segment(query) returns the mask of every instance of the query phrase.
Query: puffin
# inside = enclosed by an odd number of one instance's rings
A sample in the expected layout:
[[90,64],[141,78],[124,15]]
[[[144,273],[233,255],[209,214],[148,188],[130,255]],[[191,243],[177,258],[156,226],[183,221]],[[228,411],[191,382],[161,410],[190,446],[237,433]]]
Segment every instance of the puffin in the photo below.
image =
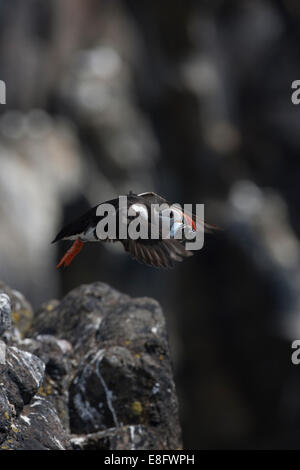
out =
[[[85,243],[90,242],[121,242],[126,252],[127,252],[137,261],[156,268],[170,268],[174,267],[175,262],[179,262],[193,255],[195,251],[187,250],[184,245],[185,235],[180,239],[175,237],[177,230],[188,229],[188,231],[195,232],[199,221],[203,226],[205,232],[210,232],[217,227],[198,220],[195,214],[184,212],[179,206],[173,205],[164,198],[153,192],[148,192],[137,194],[130,191],[126,198],[127,209],[126,218],[127,224],[139,215],[143,217],[150,233],[150,229],[153,222],[150,216],[152,205],[166,205],[171,209],[159,212],[159,218],[160,222],[164,219],[169,223],[170,229],[169,237],[163,237],[160,228],[158,231],[158,237],[153,239],[149,237],[133,239],[129,237],[123,238],[117,236],[112,239],[108,237],[107,238],[99,237],[97,226],[104,216],[98,215],[101,210],[100,206],[108,204],[114,208],[116,216],[116,225],[119,229],[119,221],[120,211],[125,208],[120,208],[120,197],[99,204],[93,207],[80,217],[64,227],[59,232],[51,243],[55,243],[62,240],[68,240],[74,242],[56,266],[58,268],[69,266],[82,249]],[[117,229],[115,233],[119,233]]]

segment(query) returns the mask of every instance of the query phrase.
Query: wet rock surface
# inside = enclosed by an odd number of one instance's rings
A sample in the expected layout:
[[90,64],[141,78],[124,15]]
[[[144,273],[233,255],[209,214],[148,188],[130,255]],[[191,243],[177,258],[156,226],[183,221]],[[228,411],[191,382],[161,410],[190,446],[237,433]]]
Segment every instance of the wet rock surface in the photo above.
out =
[[181,433],[178,418],[178,405],[170,361],[166,326],[163,313],[158,303],[150,298],[131,298],[102,283],[80,286],[69,293],[61,302],[51,301],[43,305],[33,317],[30,328],[26,327],[26,336],[14,326],[3,334],[0,343],[0,373],[1,377],[0,398],[0,443],[2,449],[175,449],[181,447]]

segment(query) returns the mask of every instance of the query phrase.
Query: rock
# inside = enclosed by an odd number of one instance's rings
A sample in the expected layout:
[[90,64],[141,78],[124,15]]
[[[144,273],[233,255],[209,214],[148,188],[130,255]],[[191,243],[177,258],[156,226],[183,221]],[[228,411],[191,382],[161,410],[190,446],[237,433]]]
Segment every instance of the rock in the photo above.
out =
[[15,347],[6,347],[4,342],[0,341],[3,359],[0,365],[1,382],[0,387],[0,438],[1,450],[9,449],[13,450],[20,449],[26,450],[49,449],[64,449],[69,447],[70,443],[60,421],[56,411],[51,402],[38,395],[38,391],[44,379],[45,364],[36,356],[26,351],[21,350]]
[[88,285],[83,285],[73,290],[58,303],[54,304],[52,301],[43,305],[41,309],[37,311],[32,326],[30,334],[48,335],[52,335],[68,341],[72,344],[75,356],[78,360],[93,349],[97,348],[97,341],[96,334],[103,319],[108,312],[118,308],[122,305],[129,301],[129,297],[120,293],[114,289],[103,283],[96,283]]
[[[0,294],[4,300],[3,306],[6,309],[3,314],[5,318],[7,318],[5,326],[1,331],[1,312],[0,315],[0,335],[10,328],[10,320],[8,319],[9,315],[14,326],[17,327],[18,331],[13,330],[6,332],[6,339],[13,339],[14,336],[21,336],[25,335],[31,324],[33,313],[32,307],[25,297],[19,291],[12,289],[2,282],[0,282]],[[9,307],[10,309],[10,314],[8,314]],[[1,311],[1,302],[0,304],[0,313]],[[9,300],[10,307],[8,305]]]
[[2,333],[9,328],[10,328],[11,324],[11,304],[9,296],[5,293],[0,293],[0,334]]
[[6,344],[2,341],[0,341],[0,364],[5,364],[6,360]]
[[65,450],[70,448],[70,442],[53,405],[46,399],[37,395],[32,402],[24,408],[18,418],[14,422],[6,439],[1,445],[1,449],[18,450]]
[[69,375],[71,367],[71,359],[70,352],[73,350],[71,344],[67,341],[58,339],[50,335],[38,335],[35,339],[27,338],[19,342],[19,347],[23,348],[41,358],[45,365],[45,374],[43,382],[39,389],[39,395],[49,400],[53,405],[65,429],[69,431],[68,402],[68,391]]
[[20,413],[25,405],[29,403],[31,399],[37,392],[42,383],[44,372],[44,363],[37,357],[28,352],[20,350],[15,347],[6,347],[6,353],[5,362],[0,365],[1,385],[7,396],[9,401],[14,407],[17,413]]
[[0,443],[2,449],[130,449],[177,449],[181,447],[181,434],[178,417],[178,405],[170,361],[166,326],[163,313],[158,303],[150,298],[131,298],[102,283],[98,282],[90,285],[83,285],[73,290],[61,301],[51,301],[44,303],[33,319],[24,339],[16,327],[14,335],[4,335],[5,342],[0,340],[0,372],[1,376],[0,399]]
[[74,450],[138,450],[143,449],[154,450],[167,448],[167,443],[162,434],[158,432],[153,428],[141,425],[130,425],[122,427],[112,428],[107,430],[85,435],[72,436],[71,441]]
[[[158,302],[148,298],[133,299],[102,283],[96,283],[88,285],[83,285],[72,291],[59,303],[51,307],[46,304],[38,311],[32,325],[31,332],[37,342],[47,339],[48,343],[55,344],[54,337],[61,341],[66,341],[73,346],[68,349],[69,359],[66,364],[61,360],[53,359],[54,350],[31,344],[30,348],[46,362],[46,377],[52,374],[52,378],[57,384],[63,379],[68,385],[68,398],[60,394],[61,402],[59,408],[69,413],[70,433],[77,435],[90,435],[84,446],[92,447],[95,441],[95,448],[107,445],[110,449],[115,445],[126,446],[140,448],[153,448],[159,444],[161,449],[176,449],[180,447],[181,442],[177,400],[170,361],[165,319]],[[135,443],[125,438],[132,429],[136,429],[139,437]],[[48,399],[52,399],[53,392],[50,390]],[[55,364],[62,366],[60,372]]]
[[3,388],[1,386],[0,391],[0,444],[4,441],[9,432],[11,426],[12,412],[12,408],[9,402],[6,394]]

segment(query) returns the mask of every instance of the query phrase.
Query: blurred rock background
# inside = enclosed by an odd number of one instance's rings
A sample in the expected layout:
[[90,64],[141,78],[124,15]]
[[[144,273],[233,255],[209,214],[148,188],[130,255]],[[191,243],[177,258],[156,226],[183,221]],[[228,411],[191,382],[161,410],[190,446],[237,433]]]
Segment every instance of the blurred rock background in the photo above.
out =
[[[191,448],[300,448],[300,371],[291,362],[291,341],[300,337],[300,219],[298,215],[300,164],[300,110],[291,103],[291,82],[300,78],[300,5],[296,0],[170,0],[147,2],[128,0],[3,0],[0,4],[0,78],[7,83],[7,104],[0,107],[0,279],[24,293],[35,306],[51,297],[58,298],[79,284],[102,280],[131,295],[153,297],[161,303],[167,315],[183,429],[184,447]],[[204,249],[171,272],[159,271],[135,263],[117,247],[88,245],[68,270],[57,272],[54,265],[69,244],[49,245],[61,225],[85,211],[89,206],[130,191],[155,190],[174,202],[205,203],[207,221],[220,225],[224,230],[216,235],[206,237]]]

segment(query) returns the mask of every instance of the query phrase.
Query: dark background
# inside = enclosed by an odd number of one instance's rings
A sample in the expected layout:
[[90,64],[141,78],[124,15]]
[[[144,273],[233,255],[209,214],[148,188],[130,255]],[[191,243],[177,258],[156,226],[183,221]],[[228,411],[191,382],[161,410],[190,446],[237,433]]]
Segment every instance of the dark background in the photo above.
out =
[[[79,284],[102,280],[131,295],[155,297],[161,304],[167,317],[176,383],[179,397],[185,448],[220,449],[257,448],[261,449],[300,448],[300,369],[291,363],[291,341],[300,338],[300,228],[299,205],[300,166],[300,109],[291,102],[291,82],[300,78],[300,2],[295,0],[278,1],[182,0],[145,1],[123,0],[0,0],[0,77],[7,85],[7,105],[0,105],[0,278],[12,286],[22,291],[35,307],[49,298],[60,297]],[[65,272],[57,272],[54,266],[69,244],[49,245],[61,226],[79,215],[92,205],[130,191],[141,192],[154,190],[175,203],[205,203],[206,220],[224,228],[216,234],[206,236],[204,248],[172,271],[160,271],[138,264],[116,247],[89,244]]]

